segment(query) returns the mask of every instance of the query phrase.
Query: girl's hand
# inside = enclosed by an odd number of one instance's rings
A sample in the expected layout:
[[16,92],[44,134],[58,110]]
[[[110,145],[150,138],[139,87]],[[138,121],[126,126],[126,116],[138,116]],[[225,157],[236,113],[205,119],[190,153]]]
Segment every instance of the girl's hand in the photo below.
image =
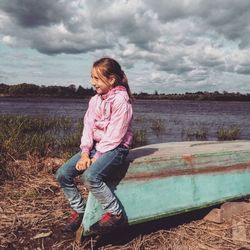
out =
[[91,164],[93,164],[96,160],[97,159],[93,157],[91,160]]
[[80,160],[78,161],[76,165],[76,169],[79,171],[82,171],[88,168],[91,164],[91,159],[90,159],[88,154],[87,153],[83,153],[81,156]]

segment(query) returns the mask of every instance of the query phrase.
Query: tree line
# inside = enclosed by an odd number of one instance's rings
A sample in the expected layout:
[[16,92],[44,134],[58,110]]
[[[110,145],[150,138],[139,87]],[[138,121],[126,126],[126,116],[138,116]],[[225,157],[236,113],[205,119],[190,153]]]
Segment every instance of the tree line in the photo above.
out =
[[74,84],[67,86],[43,86],[45,85],[40,86],[33,84],[24,83],[12,85],[9,85],[1,83],[0,86],[0,95],[2,96],[23,97],[31,97],[35,96],[44,97],[70,97],[68,98],[74,97],[72,98],[79,97],[86,97],[93,96],[95,93],[93,89],[91,88],[82,88],[84,87],[80,86],[77,88]]
[[[0,96],[21,97],[51,97],[74,98],[84,98],[92,96],[96,93],[92,88],[84,88],[81,86],[77,87],[73,84],[66,86],[40,86],[33,84],[24,83],[12,85],[1,83],[0,86]],[[226,101],[250,101],[250,93],[243,94],[238,92],[229,92],[225,91],[221,92],[215,91],[214,92],[200,91],[192,93],[190,92],[183,93],[165,94],[159,93],[156,91],[152,94],[144,92],[136,93],[133,94],[136,100],[137,99],[168,100],[197,100],[201,101],[203,100]]]
[[143,92],[142,92],[138,94],[134,94],[135,99],[150,99],[165,100],[163,99],[170,100],[184,100],[211,101],[250,101],[250,93],[243,94],[238,92],[228,92],[226,91],[220,92],[216,91],[212,92],[203,91],[205,92],[200,91],[196,92],[188,92],[181,94],[175,94],[177,93],[171,94],[159,94],[156,90],[154,94],[150,94]]

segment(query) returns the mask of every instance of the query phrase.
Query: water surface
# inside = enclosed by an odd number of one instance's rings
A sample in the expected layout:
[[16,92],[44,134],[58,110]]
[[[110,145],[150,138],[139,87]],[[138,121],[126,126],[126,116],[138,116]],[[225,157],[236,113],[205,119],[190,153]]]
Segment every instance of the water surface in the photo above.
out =
[[[180,141],[194,139],[189,136],[192,132],[202,129],[207,131],[207,140],[217,140],[217,132],[219,128],[224,127],[236,126],[240,128],[241,132],[240,139],[250,139],[250,102],[229,102],[207,101],[191,101],[157,100],[136,100],[134,104],[134,122],[133,127],[135,131],[141,130],[145,132],[146,136],[147,144],[152,143],[156,143],[172,141]],[[88,106],[88,99],[72,99],[50,98],[12,98],[0,97],[0,114],[32,115],[33,116],[69,116],[75,118],[82,118]],[[162,127],[159,131],[152,129],[156,120]]]

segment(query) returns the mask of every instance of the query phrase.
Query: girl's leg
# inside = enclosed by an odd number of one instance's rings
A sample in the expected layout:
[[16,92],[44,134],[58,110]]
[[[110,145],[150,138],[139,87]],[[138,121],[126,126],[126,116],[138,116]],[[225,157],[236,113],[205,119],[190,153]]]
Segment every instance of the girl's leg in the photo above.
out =
[[58,169],[56,173],[56,177],[63,191],[66,198],[69,202],[72,209],[76,211],[79,214],[83,214],[85,210],[85,202],[82,197],[74,182],[74,178],[79,175],[80,175],[84,172],[83,171],[79,171],[75,169],[76,164],[80,158],[81,154],[79,152],[70,159],[62,166]]
[[104,181],[107,178],[112,175],[113,172],[117,170],[124,161],[128,153],[128,149],[122,147],[118,147],[114,149],[105,153],[82,174],[81,178],[86,186],[91,192],[99,202],[104,210],[112,214],[119,215],[122,211],[116,198]]

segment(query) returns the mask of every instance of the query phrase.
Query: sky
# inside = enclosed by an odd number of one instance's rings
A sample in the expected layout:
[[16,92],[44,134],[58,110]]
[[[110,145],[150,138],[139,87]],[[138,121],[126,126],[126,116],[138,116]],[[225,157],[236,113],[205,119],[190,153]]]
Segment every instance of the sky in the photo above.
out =
[[203,91],[222,91],[246,93],[250,93],[250,0],[244,0],[111,0],[0,0],[0,83],[15,84],[26,82],[41,85],[55,85],[68,86],[73,83],[77,86],[90,87],[90,72],[93,62],[103,56],[113,57],[120,63],[129,80],[130,87],[133,92],[164,93],[179,93]]

